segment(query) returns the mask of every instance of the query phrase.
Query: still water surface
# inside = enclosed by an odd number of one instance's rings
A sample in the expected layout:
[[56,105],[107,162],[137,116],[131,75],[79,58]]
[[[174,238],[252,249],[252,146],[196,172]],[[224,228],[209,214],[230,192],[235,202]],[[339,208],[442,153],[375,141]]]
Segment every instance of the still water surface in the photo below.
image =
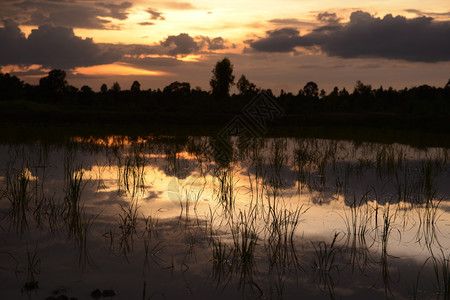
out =
[[103,139],[73,138],[63,143],[0,144],[0,294],[2,299],[44,299],[63,295],[80,299],[105,298],[111,296],[115,299],[216,299],[299,299],[448,299],[450,295],[450,219],[449,150],[442,148],[418,148],[397,144],[354,143],[347,141],[289,138],[262,138],[244,146],[233,139],[233,152],[228,161],[219,160],[212,149],[210,137],[159,137],[135,138],[114,136]]

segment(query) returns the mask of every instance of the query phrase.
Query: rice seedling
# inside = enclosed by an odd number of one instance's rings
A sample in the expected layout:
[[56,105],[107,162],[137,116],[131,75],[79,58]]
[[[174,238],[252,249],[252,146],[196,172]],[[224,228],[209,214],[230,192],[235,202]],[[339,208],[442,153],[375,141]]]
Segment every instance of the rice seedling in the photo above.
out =
[[394,228],[393,225],[397,216],[397,213],[395,212],[392,214],[390,210],[390,204],[386,204],[384,208],[383,214],[382,217],[383,223],[381,229],[381,234],[380,234],[382,249],[382,253],[387,253],[387,248],[390,236],[391,236],[393,230],[396,230],[399,235],[401,234],[399,230]]
[[419,294],[419,288],[420,284],[421,274],[429,259],[427,259],[421,267],[418,272],[415,280],[413,281],[411,285],[411,289],[409,291],[409,299],[411,299],[415,300],[420,299]]
[[216,171],[216,179],[218,180],[219,186],[217,191],[217,195],[218,201],[222,206],[228,210],[231,210],[234,206],[236,198],[236,194],[235,187],[238,181],[234,179],[234,174],[232,168],[227,168],[225,169],[220,169]]
[[241,280],[246,281],[246,278],[251,278],[255,266],[254,263],[254,256],[257,243],[259,237],[257,232],[256,223],[257,216],[255,206],[253,206],[247,211],[238,211],[237,220],[233,217],[230,224],[231,228],[231,234],[233,241],[233,265],[237,268],[234,270],[241,274]]
[[96,190],[98,192],[102,190],[105,190],[107,187],[105,183],[102,175],[106,170],[107,166],[105,165],[101,165],[101,163],[97,161],[96,164],[97,169],[98,171],[96,174],[96,183],[97,181]]
[[305,183],[306,177],[307,167],[309,166],[311,157],[309,152],[308,149],[303,145],[305,144],[298,141],[298,148],[294,150],[294,163],[296,167],[297,176],[297,180],[299,185],[299,191],[301,191],[302,187],[302,183]]
[[418,221],[417,224],[417,231],[415,236],[415,240],[419,243],[423,243],[427,248],[431,248],[434,243],[438,246],[441,246],[438,238],[438,234],[439,230],[437,224],[440,216],[439,212],[439,208],[441,201],[441,199],[438,200],[431,200],[427,201],[425,205],[418,206],[418,205],[414,207]]
[[291,210],[284,207],[278,208],[278,206],[269,206],[269,211],[264,221],[268,235],[266,242],[266,250],[268,254],[270,268],[276,265],[281,268],[300,268],[300,263],[296,251],[294,243],[294,235],[299,224],[301,216],[308,211],[309,208],[304,209],[302,204]]
[[402,169],[396,169],[393,175],[393,181],[397,194],[397,201],[407,203],[416,203],[421,202],[420,198],[421,178],[417,174],[412,168],[406,167]]
[[[355,195],[353,197],[353,202],[349,206],[349,214],[344,210],[344,217],[342,217],[346,227],[344,246],[349,256],[349,261],[353,272],[356,265],[363,272],[370,263],[370,252],[369,250],[375,241],[374,237],[371,243],[368,244],[367,239],[372,233],[375,230],[373,226],[373,215],[374,209],[368,203],[369,190],[358,201]],[[375,220],[376,218],[376,212],[375,214]]]
[[89,255],[88,246],[88,234],[95,221],[100,214],[94,215],[87,215],[83,210],[82,216],[80,216],[79,226],[76,228],[75,237],[75,242],[78,247],[78,261],[80,268],[84,269],[87,264],[93,266],[95,265]]
[[118,163],[118,182],[119,192],[125,191],[127,193],[132,197],[136,196],[138,193],[145,194],[145,168],[146,162],[145,158],[140,152],[135,152],[128,155],[123,158],[119,156]]
[[127,206],[121,205],[120,206],[121,211],[119,215],[118,227],[120,231],[118,238],[118,245],[119,255],[123,256],[127,259],[128,254],[132,252],[134,248],[134,235],[137,234],[138,220],[138,200],[132,199]]
[[314,249],[315,253],[312,264],[312,269],[322,275],[331,273],[333,271],[338,271],[339,269],[336,260],[337,256],[341,254],[341,249],[334,246],[340,233],[335,233],[332,241],[330,245],[323,241],[316,244],[312,242],[311,243]]
[[231,253],[231,248],[230,250],[228,246],[219,236],[215,235],[210,237],[210,244],[212,255],[212,261],[214,265],[216,268],[214,269],[221,268],[227,264]]
[[[197,208],[203,193],[207,185],[207,183],[205,180],[202,185],[199,186],[198,182],[199,181],[194,179],[193,181],[187,182],[186,183],[182,188],[183,189],[185,194],[184,201],[184,206],[186,217],[187,220],[189,218],[191,203],[193,204],[193,208],[196,214],[197,212]],[[183,203],[180,203],[181,208],[183,209]]]
[[[46,213],[46,209],[49,205],[48,202],[53,200],[53,196],[47,196],[44,192],[42,186],[42,191],[38,192],[36,190],[33,196],[34,199],[33,216],[36,223],[36,228],[40,228],[42,224],[42,218],[45,213]],[[36,181],[36,186],[38,181],[36,177],[35,183]]]
[[438,291],[438,295],[439,299],[450,299],[450,256],[447,252],[446,254],[443,249],[439,249],[439,253],[438,255],[431,251],[431,260],[433,267],[436,283]]
[[[263,145],[261,140],[256,139],[252,144],[250,150],[250,164],[251,166],[248,171],[248,176],[250,185],[249,188],[252,195],[251,199],[257,203],[261,201],[262,203],[263,194],[263,190],[260,186],[264,185],[263,179],[266,175],[266,171],[264,167],[265,162],[265,158],[261,150]],[[252,169],[254,175],[252,178],[251,174],[250,169]]]
[[145,257],[144,258],[144,266],[149,267],[150,264],[149,257],[158,267],[163,268],[168,268],[163,266],[164,262],[165,262],[163,258],[159,255],[163,252],[164,248],[162,240],[157,242],[151,247],[150,246],[150,240],[146,238],[143,239]]
[[31,209],[31,194],[29,190],[30,182],[30,174],[25,169],[20,171],[14,170],[7,170],[6,179],[6,188],[3,192],[3,196],[10,202],[10,206],[6,214],[10,221],[10,227],[14,226],[17,234],[21,235],[28,227],[29,224],[28,215]]
[[391,178],[393,174],[399,171],[398,170],[402,169],[406,154],[405,153],[402,148],[396,148],[395,145],[381,145],[378,149],[376,156],[376,171],[379,179],[387,178]]
[[54,236],[56,232],[57,233],[61,226],[61,223],[65,222],[66,219],[62,217],[65,215],[65,203],[60,201],[55,201],[55,194],[46,199],[45,207],[41,210],[43,210],[43,214],[46,221],[47,228],[50,236]]
[[278,139],[273,142],[271,150],[271,154],[272,154],[269,158],[269,175],[268,185],[275,190],[281,189],[283,186],[283,180],[281,172],[283,167],[286,162],[287,158],[284,152],[287,146],[285,139]]
[[387,249],[389,244],[389,241],[393,231],[397,232],[400,237],[401,235],[400,230],[393,227],[393,225],[397,216],[397,212],[391,213],[390,205],[389,203],[385,205],[384,210],[382,216],[382,221],[380,237],[381,247],[381,254],[380,261],[381,275],[385,290],[385,296],[387,297],[392,296],[392,292],[390,286],[393,279],[390,272],[388,260],[389,257]]
[[144,229],[142,235],[143,238],[151,239],[158,236],[158,231],[157,226],[158,228],[159,219],[153,216],[149,215],[147,217],[143,216],[144,224]]
[[265,248],[269,265],[269,271],[272,271],[275,267],[279,272],[290,273],[302,269],[301,261],[297,254],[297,250],[295,244],[286,244],[280,241],[267,241],[265,244]]
[[40,274],[41,262],[37,255],[37,244],[35,248],[31,253],[27,245],[27,265],[26,269],[27,275],[26,284],[25,282],[23,289],[22,287],[22,292],[30,292],[34,290],[39,289],[39,283],[36,279],[36,276]]
[[328,291],[331,299],[334,299],[334,289],[335,283],[334,276],[333,272],[339,273],[339,267],[337,259],[342,256],[341,249],[336,246],[336,242],[339,235],[339,233],[335,233],[332,242],[328,245],[326,242],[322,241],[316,244],[312,242],[311,243],[314,249],[314,253],[312,265],[312,268],[315,274],[318,285],[320,289],[324,291]]
[[83,225],[81,220],[82,212],[83,208],[81,202],[81,198],[82,192],[86,184],[83,180],[84,172],[83,168],[79,166],[72,171],[66,170],[66,173],[70,173],[71,175],[67,177],[65,187],[64,208],[65,220],[68,230],[68,234],[69,238],[77,238],[81,230],[82,232]]

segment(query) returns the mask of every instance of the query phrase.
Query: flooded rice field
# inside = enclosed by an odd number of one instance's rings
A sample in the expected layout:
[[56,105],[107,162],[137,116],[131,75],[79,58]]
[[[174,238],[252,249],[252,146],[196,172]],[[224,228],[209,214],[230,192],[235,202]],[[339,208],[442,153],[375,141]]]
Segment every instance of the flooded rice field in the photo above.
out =
[[357,143],[347,141],[289,138],[262,138],[243,143],[236,139],[231,140],[226,155],[217,155],[211,137],[159,137],[137,138],[113,136],[102,139],[76,137],[58,144],[38,142],[26,144],[0,143],[0,294],[2,299],[54,299],[64,296],[77,299],[231,299],[450,299],[450,164],[449,148],[419,148],[398,144]]

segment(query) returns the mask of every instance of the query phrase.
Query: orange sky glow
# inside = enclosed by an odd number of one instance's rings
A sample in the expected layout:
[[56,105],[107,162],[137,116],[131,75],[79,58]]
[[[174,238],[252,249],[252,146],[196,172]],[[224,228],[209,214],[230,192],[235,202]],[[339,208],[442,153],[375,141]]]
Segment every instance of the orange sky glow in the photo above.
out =
[[[351,0],[343,2],[324,0],[314,2],[293,0],[273,1],[206,1],[202,0],[182,1],[107,1],[75,0],[69,3],[44,0],[28,1],[12,0],[1,4],[0,18],[3,22],[4,35],[13,34],[14,30],[22,32],[22,38],[31,43],[39,33],[39,38],[52,38],[53,48],[24,52],[23,57],[17,58],[13,53],[21,53],[6,43],[11,59],[0,60],[1,72],[10,72],[33,84],[53,68],[61,68],[67,71],[69,83],[75,86],[92,85],[95,91],[102,80],[110,85],[119,78],[127,84],[135,79],[139,80],[143,88],[161,88],[173,81],[188,81],[207,90],[212,68],[217,61],[228,56],[234,65],[237,77],[243,74],[258,86],[280,90],[296,91],[310,80],[314,80],[322,87],[329,90],[334,86],[352,87],[358,79],[374,85],[401,87],[419,84],[443,85],[448,80],[450,63],[447,56],[433,60],[433,49],[428,49],[430,57],[406,53],[403,57],[396,48],[390,54],[383,50],[354,53],[345,49],[346,40],[336,46],[333,32],[351,34],[354,30],[347,30],[353,23],[362,22],[369,24],[379,23],[386,28],[401,16],[408,25],[419,18],[432,20],[433,29],[440,28],[436,36],[449,33],[450,7],[446,1],[439,0],[423,1],[362,1]],[[64,55],[58,60],[50,59],[58,49],[57,40],[62,44],[75,43],[81,44],[78,58],[75,49],[64,64]],[[18,29],[7,31],[7,25]],[[40,51],[43,55],[32,56]],[[385,18],[390,13],[394,18]],[[90,47],[85,54],[80,52]],[[67,28],[64,32],[57,28]],[[386,33],[396,31],[388,29]]]

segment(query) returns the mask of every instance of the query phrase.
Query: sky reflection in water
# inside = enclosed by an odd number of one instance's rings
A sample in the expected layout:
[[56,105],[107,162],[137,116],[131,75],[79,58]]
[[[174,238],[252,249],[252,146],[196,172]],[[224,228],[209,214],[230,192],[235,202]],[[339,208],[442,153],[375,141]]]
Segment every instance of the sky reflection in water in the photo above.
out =
[[0,146],[1,211],[0,290],[5,299],[43,299],[53,294],[88,299],[93,289],[113,290],[117,299],[193,298],[296,298],[300,295],[321,299],[336,298],[352,299],[369,298],[424,299],[449,297],[449,223],[448,150],[439,148],[419,149],[397,144],[390,145],[311,139],[260,139],[248,148],[240,149],[236,140],[234,158],[227,164],[219,164],[208,151],[210,139],[205,137],[131,139],[126,137],[110,137],[104,140],[75,138],[62,145],[38,143],[32,144],[4,144]]

